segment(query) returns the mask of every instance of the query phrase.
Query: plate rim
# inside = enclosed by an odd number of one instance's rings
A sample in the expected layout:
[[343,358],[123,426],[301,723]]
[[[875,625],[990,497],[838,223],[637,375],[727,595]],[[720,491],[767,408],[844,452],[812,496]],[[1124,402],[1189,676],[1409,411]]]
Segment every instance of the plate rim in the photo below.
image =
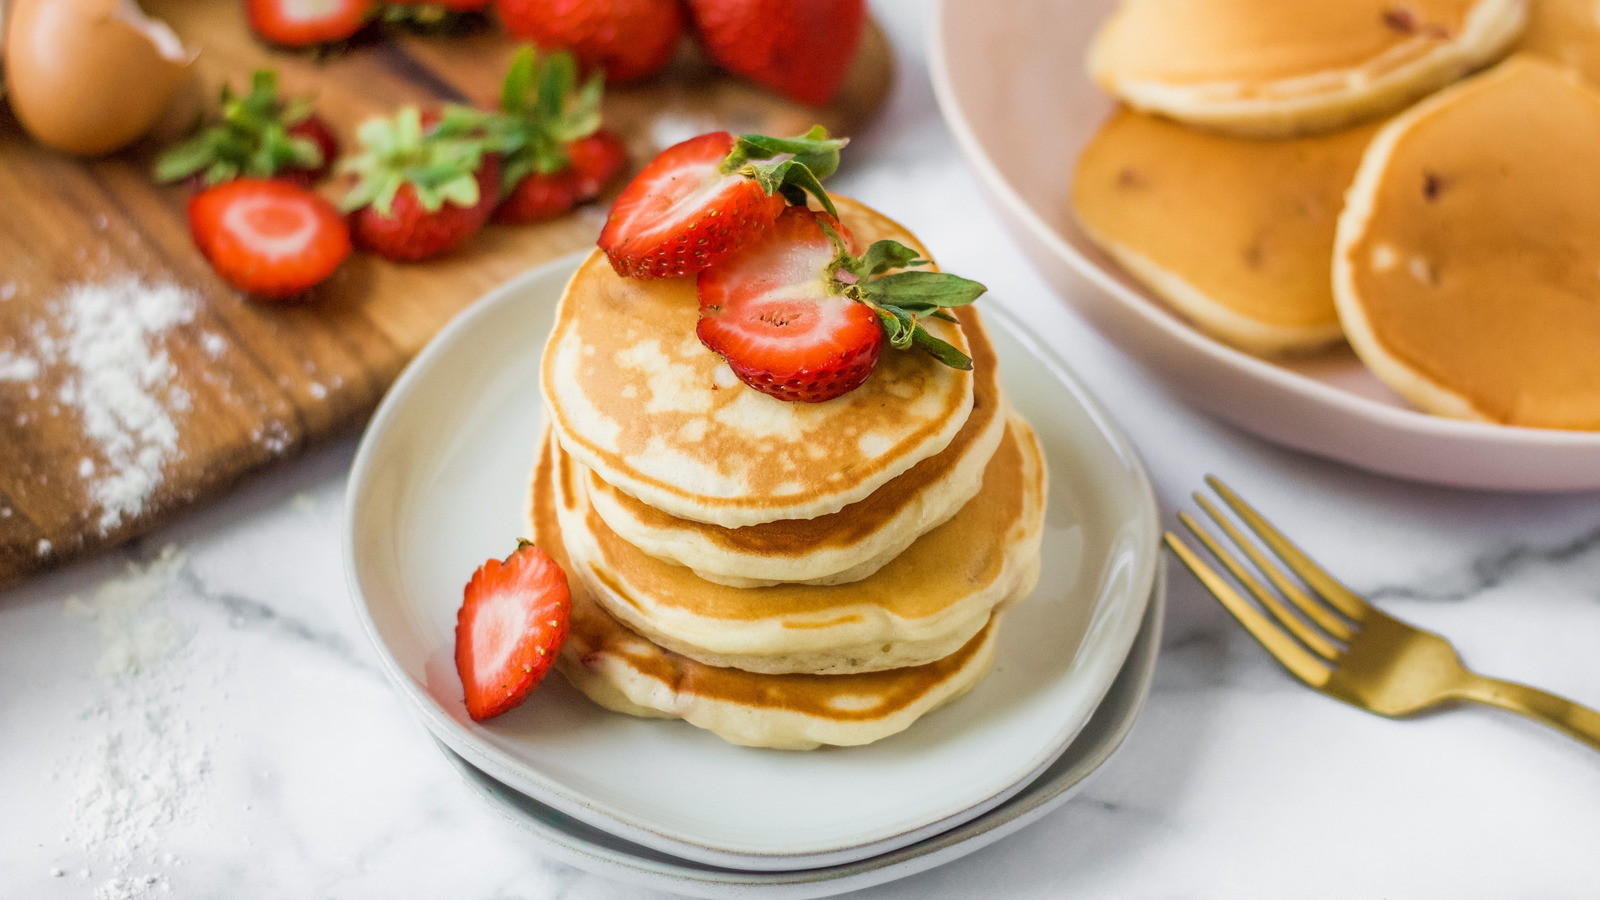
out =
[[[472,763],[435,736],[435,744],[450,767],[479,801],[531,836],[543,848],[555,847],[562,860],[596,875],[647,888],[680,890],[686,884],[701,888],[693,895],[710,898],[744,896],[755,892],[792,898],[822,897],[883,884],[946,865],[1019,831],[1066,803],[1121,751],[1149,700],[1159,659],[1168,593],[1168,567],[1162,559],[1131,653],[1142,644],[1149,645],[1140,669],[1132,671],[1126,658],[1117,676],[1133,671],[1135,681],[1127,707],[1081,772],[1077,763],[1055,776],[1046,775],[1031,783],[1050,782],[1043,791],[1006,801],[990,811],[923,840],[876,856],[825,868],[766,872],[705,868],[706,877],[699,877],[691,860],[682,868],[635,855],[625,848],[596,847],[582,837],[564,841],[543,832],[565,833],[558,824],[539,826],[473,782]],[[479,769],[476,773],[509,793],[521,793]],[[618,868],[630,874],[623,879],[616,875]],[[917,865],[931,857],[938,857],[926,865]],[[1104,709],[1104,697],[1095,714]],[[522,795],[535,804],[540,800]]]
[[[898,826],[867,841],[794,852],[732,851],[689,840],[647,826],[613,812],[538,771],[525,772],[497,758],[504,753],[477,740],[426,695],[403,668],[382,639],[368,606],[356,553],[358,524],[372,480],[373,461],[384,435],[435,361],[457,342],[460,335],[534,282],[568,278],[589,252],[580,251],[521,273],[485,294],[452,319],[407,366],[380,403],[361,440],[349,477],[341,536],[347,587],[364,633],[378,654],[381,666],[427,728],[472,763],[501,782],[526,783],[544,793],[541,802],[616,834],[620,829],[631,840],[660,851],[717,865],[752,868],[799,869],[864,857],[910,843],[949,827],[956,820],[978,816],[1009,798],[1050,765],[1083,726],[1120,669],[1114,668],[1103,678],[1094,701],[1054,749],[1042,754],[1031,771],[985,799],[910,828]],[[1159,555],[1160,520],[1154,489],[1137,451],[1106,410],[1051,349],[1037,343],[1007,309],[989,317],[1026,346],[1037,362],[1048,367],[1092,421],[1097,433],[1140,488],[1135,518],[1143,526],[1133,579],[1129,613],[1115,646],[1118,667],[1136,636]],[[1102,618],[1117,613],[1117,604],[1103,608],[1086,625],[1085,641]]]
[[935,96],[943,117],[968,163],[978,172],[982,185],[1013,215],[1026,222],[1033,235],[1096,287],[1111,296],[1150,327],[1219,365],[1243,371],[1297,397],[1336,408],[1345,413],[1389,429],[1424,433],[1440,438],[1565,448],[1600,448],[1600,433],[1509,425],[1452,419],[1381,402],[1331,385],[1228,346],[1170,314],[1164,307],[1117,280],[1109,271],[1088,258],[1043,220],[997,167],[974,130],[955,89],[950,72],[948,45],[959,39],[950,33],[950,10],[960,4],[979,0],[936,0],[928,42],[930,74]]

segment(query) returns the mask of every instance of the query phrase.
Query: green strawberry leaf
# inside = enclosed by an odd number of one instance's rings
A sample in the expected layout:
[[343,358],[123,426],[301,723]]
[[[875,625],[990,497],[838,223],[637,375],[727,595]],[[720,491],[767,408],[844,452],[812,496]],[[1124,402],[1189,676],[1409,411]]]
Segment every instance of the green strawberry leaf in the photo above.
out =
[[912,335],[913,343],[931,354],[940,362],[952,368],[969,371],[973,368],[972,360],[966,354],[944,341],[935,337],[919,324],[915,328]]
[[948,308],[968,305],[988,290],[980,283],[947,273],[922,271],[902,271],[883,276],[871,282],[872,286],[886,298],[884,302],[910,307],[914,303],[931,308],[941,307]]
[[816,197],[823,208],[836,217],[836,210],[820,181],[837,170],[840,152],[849,139],[831,139],[821,125],[812,128],[807,134],[794,138],[778,138],[754,134],[740,135],[733,148],[718,168],[722,174],[738,173],[756,181],[768,195],[781,193],[790,204],[803,205],[807,194]]

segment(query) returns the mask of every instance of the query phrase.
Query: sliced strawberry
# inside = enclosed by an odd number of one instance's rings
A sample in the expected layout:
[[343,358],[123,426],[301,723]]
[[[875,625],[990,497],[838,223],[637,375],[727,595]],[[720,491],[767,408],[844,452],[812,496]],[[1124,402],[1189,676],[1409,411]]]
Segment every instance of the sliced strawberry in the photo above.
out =
[[[832,206],[819,182],[838,167],[838,151],[847,142],[829,139],[819,126],[803,137],[785,140],[750,134],[736,138],[725,132],[708,133],[667,148],[641,170],[614,201],[598,243],[619,275],[637,278],[675,277],[694,273],[718,262],[760,236],[779,216],[787,202],[802,202],[809,191],[831,212]],[[752,162],[779,157],[777,162]]]
[[842,226],[829,215],[791,206],[759,240],[718,265],[700,272],[697,285],[701,306],[697,334],[707,347],[725,358],[738,378],[752,388],[782,400],[822,402],[852,391],[868,379],[879,357],[883,336],[876,314],[866,306],[829,289],[837,250],[822,226],[823,221],[848,241]]
[[822,106],[829,100],[841,85],[856,51],[865,18],[865,0],[688,0],[690,15],[702,43],[711,59],[727,70],[750,79],[807,105]]
[[188,210],[194,243],[224,279],[243,290],[261,297],[287,297],[301,293],[327,278],[351,252],[351,239],[346,221],[330,203],[304,188],[279,180],[240,178],[207,189],[189,199]]
[[343,168],[358,173],[360,180],[340,204],[351,215],[351,223],[357,245],[395,261],[416,261],[445,252],[461,243],[487,221],[500,197],[498,157],[489,150],[492,142],[481,133],[483,113],[459,107],[425,113],[407,106],[391,120],[378,119],[365,122],[358,133],[365,152],[344,162]]
[[349,39],[362,29],[376,10],[376,0],[246,0],[246,13],[251,29],[263,40],[276,45],[297,48],[336,43]]
[[534,42],[543,50],[569,49],[586,70],[601,68],[611,82],[642,79],[662,70],[670,60],[683,32],[686,17],[678,0],[496,0],[497,12],[507,31],[517,38]]
[[546,552],[523,540],[516,551],[503,561],[491,559],[478,568],[467,585],[457,619],[455,661],[463,685],[466,708],[473,721],[481,721],[501,714],[519,705],[549,670],[568,634],[571,603],[565,572]]
[[250,92],[236,96],[228,84],[222,85],[218,115],[191,137],[166,149],[157,160],[155,174],[158,181],[194,180],[196,190],[243,175],[258,178],[282,177],[308,184],[324,175],[338,152],[337,141],[324,123],[312,112],[310,97],[281,98],[274,70],[260,68],[252,74]]

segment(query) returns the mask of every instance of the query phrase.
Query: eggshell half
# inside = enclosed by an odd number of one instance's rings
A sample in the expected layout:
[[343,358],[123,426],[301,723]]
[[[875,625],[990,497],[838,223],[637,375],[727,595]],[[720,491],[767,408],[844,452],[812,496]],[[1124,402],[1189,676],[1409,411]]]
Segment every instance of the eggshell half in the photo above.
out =
[[165,24],[146,18],[133,0],[12,0],[5,38],[4,66],[12,110],[25,129],[41,143],[70,153],[93,156],[111,152],[142,136],[159,119],[173,93],[184,80],[193,58]]

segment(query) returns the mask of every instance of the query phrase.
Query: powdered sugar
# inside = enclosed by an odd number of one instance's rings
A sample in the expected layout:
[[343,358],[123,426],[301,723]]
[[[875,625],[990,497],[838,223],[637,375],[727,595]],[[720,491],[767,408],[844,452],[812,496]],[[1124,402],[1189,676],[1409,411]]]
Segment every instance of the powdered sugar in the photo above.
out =
[[114,688],[101,700],[89,703],[79,717],[94,726],[95,735],[69,764],[73,791],[66,840],[112,865],[112,876],[95,891],[96,900],[128,900],[158,891],[170,891],[170,884],[156,866],[170,867],[177,860],[170,853],[157,855],[153,850],[165,832],[194,812],[209,778],[208,748],[184,715],[180,696],[185,678],[169,664],[188,642],[185,628],[164,613],[161,601],[175,586],[175,577],[185,560],[170,546],[157,559],[101,586],[90,603],[69,597],[65,614],[95,623],[101,640],[96,670]]
[[102,535],[120,526],[125,516],[138,514],[160,481],[165,464],[179,451],[176,418],[191,409],[192,399],[175,381],[176,371],[165,346],[165,332],[194,318],[197,296],[175,285],[128,277],[101,284],[75,284],[48,305],[56,322],[35,321],[29,331],[34,353],[0,352],[0,380],[34,380],[47,367],[66,366],[56,400],[79,413],[85,437],[101,461],[88,460],[87,493],[98,515],[97,524]]

